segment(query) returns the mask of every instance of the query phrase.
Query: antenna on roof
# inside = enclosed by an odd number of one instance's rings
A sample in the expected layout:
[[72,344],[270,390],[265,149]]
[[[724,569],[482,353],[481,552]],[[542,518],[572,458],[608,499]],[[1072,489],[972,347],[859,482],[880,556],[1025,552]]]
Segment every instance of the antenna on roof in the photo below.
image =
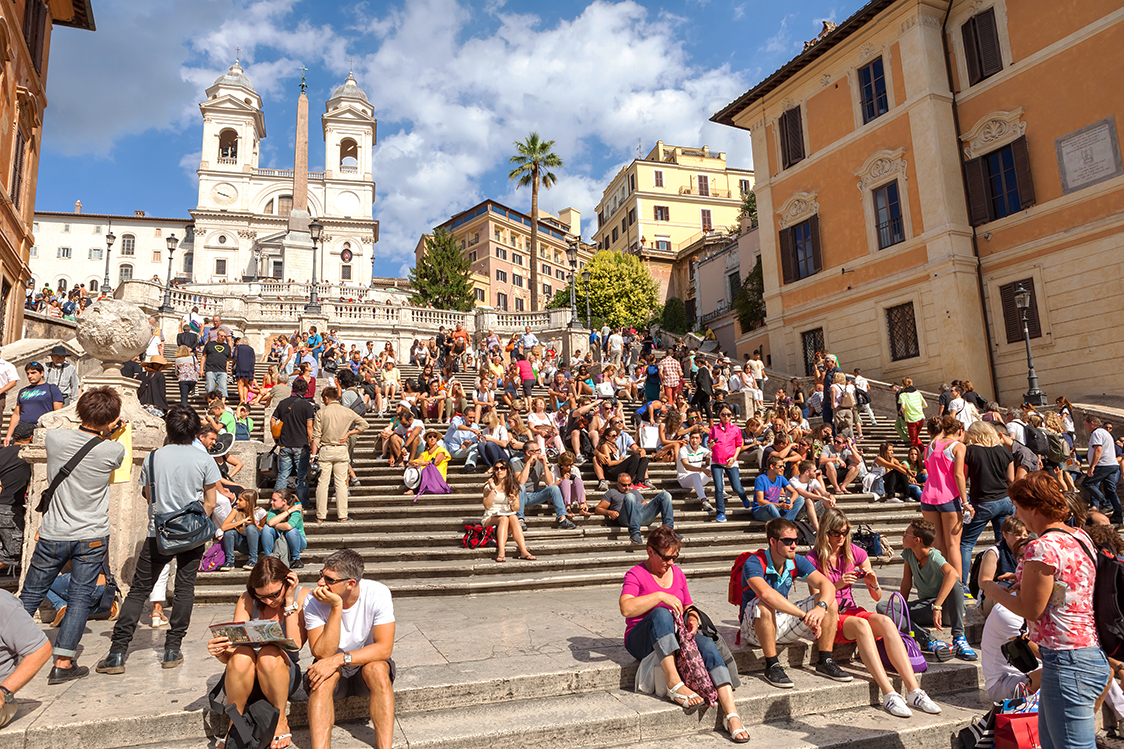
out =
[[307,88],[306,79],[305,75],[308,69],[302,65],[300,69],[302,73],[302,77],[300,85],[300,89],[302,93],[306,92]]
[[639,137],[638,140],[638,158],[642,158],[642,141]]

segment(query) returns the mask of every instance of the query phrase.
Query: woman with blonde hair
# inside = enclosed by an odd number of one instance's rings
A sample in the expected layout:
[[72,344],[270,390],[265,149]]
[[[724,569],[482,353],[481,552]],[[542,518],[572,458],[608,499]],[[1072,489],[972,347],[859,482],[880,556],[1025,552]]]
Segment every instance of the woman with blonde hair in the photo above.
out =
[[541,449],[550,459],[564,452],[565,448],[551,415],[547,413],[545,399],[536,396],[531,403],[531,410],[527,416],[527,425],[538,443]]
[[[814,547],[806,556],[813,566],[831,581],[836,590],[838,617],[835,644],[856,643],[860,658],[882,692],[884,710],[897,717],[912,717],[911,707],[936,715],[942,711],[919,686],[898,627],[888,616],[867,611],[855,602],[852,586],[861,580],[875,603],[881,600],[882,590],[865,551],[851,542],[851,524],[841,509],[829,508],[821,517]],[[882,641],[889,660],[900,676],[908,693],[903,699],[886,673],[877,645],[878,638]]]
[[[970,521],[964,525],[960,546],[960,554],[963,566],[970,569],[971,556],[977,540],[988,524],[992,525],[996,544],[1002,539],[1002,525],[1005,519],[1014,514],[1015,508],[1008,496],[1008,487],[1015,479],[1015,469],[1012,455],[1002,444],[994,426],[986,422],[978,421],[971,424],[965,435],[966,446],[964,460],[970,486],[969,497],[974,513]],[[960,477],[958,482],[963,492],[964,478]]]

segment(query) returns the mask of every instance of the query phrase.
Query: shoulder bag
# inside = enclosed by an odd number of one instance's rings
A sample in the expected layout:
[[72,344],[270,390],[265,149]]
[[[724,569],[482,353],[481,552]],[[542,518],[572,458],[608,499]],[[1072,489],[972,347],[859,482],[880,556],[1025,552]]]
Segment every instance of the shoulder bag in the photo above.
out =
[[61,484],[94,447],[105,440],[99,436],[94,436],[78,450],[58,472],[47,489],[41,496],[36,511],[42,514],[46,513],[49,508],[53,496]]
[[[160,554],[173,555],[199,547],[215,536],[216,528],[200,501],[196,500],[174,511],[163,513],[154,513],[154,520],[157,544]],[[155,501],[154,480],[154,451],[148,456],[148,494],[150,503]]]
[[[275,440],[279,439],[283,426],[283,415],[281,418],[273,417],[270,428],[272,436]],[[291,410],[292,407],[290,403],[285,413],[286,416]]]

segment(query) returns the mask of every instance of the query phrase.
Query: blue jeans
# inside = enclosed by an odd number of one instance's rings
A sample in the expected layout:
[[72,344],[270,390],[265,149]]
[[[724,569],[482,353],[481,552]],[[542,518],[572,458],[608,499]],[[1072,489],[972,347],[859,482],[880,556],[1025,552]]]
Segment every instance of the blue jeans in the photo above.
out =
[[304,480],[308,467],[305,457],[305,449],[301,447],[281,447],[278,451],[278,473],[274,489],[278,491],[286,487],[290,475],[295,473],[299,482]]
[[542,504],[552,504],[556,518],[566,516],[566,510],[560,488],[556,485],[550,485],[534,492],[528,492],[521,486],[520,493],[520,506],[517,516],[523,520],[526,507]]
[[71,561],[71,575],[69,587],[72,599],[53,648],[55,656],[73,658],[85,628],[93,598],[97,577],[102,571],[107,555],[108,537],[78,541],[53,541],[41,538],[36,544],[20,597],[27,614],[34,614],[67,561]]
[[[257,564],[261,539],[261,532],[255,525],[251,524],[245,527],[245,535],[239,531],[234,529],[225,531],[221,542],[226,560],[225,564],[233,567],[235,551],[245,553],[249,556],[249,565]],[[272,542],[269,547],[272,549]]]
[[727,467],[721,464],[712,464],[711,469],[715,490],[716,514],[725,514],[725,501],[723,487],[723,477],[728,475],[731,491],[741,498],[744,504],[748,507],[749,499],[740,482],[740,469],[736,463],[731,467]]
[[1098,647],[1089,647],[1072,650],[1052,650],[1040,646],[1042,670],[1038,725],[1042,749],[1095,749],[1095,736],[1096,715],[1094,709],[1095,702],[1108,684],[1110,670],[1106,657]]
[[1112,507],[1112,518],[1120,518],[1122,514],[1121,504],[1117,492],[1117,487],[1120,477],[1120,468],[1116,465],[1111,466],[1099,466],[1095,468],[1092,477],[1086,476],[1082,484],[1089,492],[1092,506],[1097,509],[1104,509],[1106,504]]
[[[56,578],[47,592],[46,597],[48,601],[56,611],[68,606],[70,596],[69,592],[71,577],[70,573],[64,573]],[[89,616],[96,616],[108,612],[110,608],[100,608],[99,605],[105,589],[105,585],[96,585],[91,599]]]
[[450,456],[452,460],[456,460],[465,459],[465,465],[470,467],[475,468],[478,460],[478,445],[475,443],[464,443],[461,448],[455,451],[450,451]]
[[793,522],[805,505],[805,498],[798,496],[794,499],[792,508],[784,511],[774,504],[761,505],[757,506],[752,509],[752,514],[755,519],[763,522],[767,522],[772,519],[782,517]]
[[1001,527],[1006,517],[1014,514],[1015,510],[1013,503],[1008,497],[990,502],[983,502],[974,506],[976,512],[971,521],[963,526],[961,545],[961,555],[962,563],[968,570],[971,566],[972,552],[980,535],[989,523],[992,525],[996,544],[1001,540]]
[[280,532],[273,527],[267,526],[262,529],[260,537],[261,548],[266,556],[271,555],[278,536],[283,534],[288,546],[290,559],[294,561],[298,560],[301,552],[307,547],[307,540],[300,530],[293,528],[287,531]]
[[213,372],[209,371],[205,373],[205,382],[206,392],[209,393],[217,389],[223,394],[224,398],[227,396],[227,380],[228,376],[226,372]]
[[640,534],[642,527],[651,524],[659,516],[663,525],[674,528],[673,508],[670,494],[663,490],[650,499],[645,499],[638,491],[629,491],[626,495],[621,514],[616,521],[619,525],[628,527],[630,535]]
[[[648,612],[641,621],[635,625],[626,638],[625,646],[630,655],[641,660],[655,650],[661,659],[677,652],[680,648],[675,629],[674,617],[670,609],[658,606]],[[694,639],[706,668],[715,687],[731,684],[729,671],[714,642],[703,634],[696,632]]]

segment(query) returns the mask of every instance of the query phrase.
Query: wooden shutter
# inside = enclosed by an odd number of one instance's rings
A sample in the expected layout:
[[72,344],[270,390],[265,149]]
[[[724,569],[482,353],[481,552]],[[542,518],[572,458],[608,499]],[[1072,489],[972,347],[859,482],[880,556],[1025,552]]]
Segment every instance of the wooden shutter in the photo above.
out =
[[22,192],[22,188],[26,147],[26,141],[22,130],[17,127],[17,131],[15,141],[15,151],[13,161],[13,170],[10,188],[10,196],[13,204],[17,211],[21,209]]
[[802,122],[800,108],[796,107],[785,112],[780,121],[782,137],[782,157],[785,168],[794,165],[804,158],[804,147],[802,133]]
[[975,16],[975,31],[979,53],[979,73],[982,80],[1001,71],[1003,67],[1002,58],[999,42],[998,31],[994,8],[989,8]]
[[1011,143],[1012,153],[1021,205],[1022,210],[1035,204],[1035,197],[1029,161],[1029,157],[1026,136],[1021,136]]
[[965,164],[969,218],[971,225],[976,226],[986,223],[990,220],[989,206],[990,202],[987,187],[987,182],[984,172],[984,166],[982,157],[968,160]]
[[779,231],[779,243],[782,272],[782,283],[787,284],[797,280],[796,266],[793,237],[791,228],[786,228]]
[[962,35],[966,66],[968,71],[968,79],[969,85],[974,85],[983,79],[980,72],[981,68],[978,49],[976,17],[972,17],[962,25]]
[[1035,285],[1031,277],[1003,285],[999,288],[1007,343],[1012,344],[1023,341],[1022,323],[1020,313],[1015,303],[1015,291],[1020,284],[1024,285],[1030,292],[1030,306],[1028,310],[1028,326],[1030,338],[1038,338],[1042,336]]
[[709,185],[709,178],[705,175],[698,175],[698,194],[701,196],[710,196]]
[[811,245],[812,245],[813,273],[819,273],[823,268],[820,238],[818,214],[810,217],[807,222],[809,230]]

